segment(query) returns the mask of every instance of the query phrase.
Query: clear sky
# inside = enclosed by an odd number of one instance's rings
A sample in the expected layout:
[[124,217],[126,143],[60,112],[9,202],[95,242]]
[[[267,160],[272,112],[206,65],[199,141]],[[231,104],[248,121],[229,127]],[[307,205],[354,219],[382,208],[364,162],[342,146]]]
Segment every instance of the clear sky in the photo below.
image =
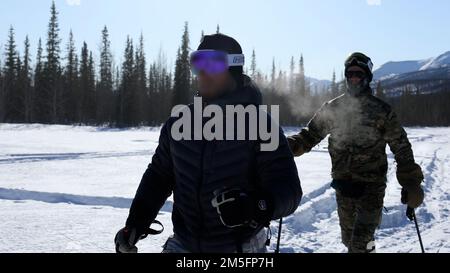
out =
[[[67,40],[68,32],[72,27],[79,50],[84,39],[95,53],[99,47],[101,30],[106,24],[110,31],[116,60],[120,61],[127,33],[137,40],[141,32],[145,35],[147,56],[154,59],[161,46],[168,57],[169,63],[172,63],[179,45],[184,21],[190,22],[191,47],[196,49],[203,29],[206,34],[215,32],[217,23],[221,25],[221,32],[235,37],[241,43],[249,61],[252,49],[256,50],[258,68],[267,73],[270,69],[272,60],[275,56],[277,66],[287,70],[291,56],[299,57],[303,52],[307,75],[322,79],[330,79],[334,68],[341,74],[343,60],[351,51],[362,51],[371,56],[376,67],[390,60],[424,59],[435,56],[450,50],[450,1],[446,0],[269,0],[177,0],[55,0],[60,14],[60,24],[64,45]],[[2,7],[0,11],[0,41],[3,53],[9,25],[14,25],[20,46],[26,34],[30,36],[34,53],[39,37],[45,38],[51,0],[2,0]]]

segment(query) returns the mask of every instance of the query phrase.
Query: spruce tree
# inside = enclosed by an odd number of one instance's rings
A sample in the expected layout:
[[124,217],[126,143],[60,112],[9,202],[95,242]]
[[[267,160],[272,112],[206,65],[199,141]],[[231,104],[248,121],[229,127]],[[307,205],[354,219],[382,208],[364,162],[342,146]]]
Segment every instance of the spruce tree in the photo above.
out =
[[101,47],[100,52],[100,60],[99,69],[100,69],[98,86],[97,87],[97,121],[101,123],[111,123],[113,120],[112,112],[113,113],[113,70],[113,63],[111,49],[111,43],[109,39],[109,33],[106,25],[102,31]]
[[128,35],[127,39],[123,62],[121,72],[121,82],[119,90],[117,109],[118,117],[118,125],[122,127],[127,126],[136,125],[137,116],[136,97],[136,83],[135,62],[134,47],[132,39]]
[[304,65],[304,60],[303,55],[301,55],[299,63],[299,68],[298,87],[298,92],[301,97],[301,98],[305,98],[307,93],[306,80]]
[[149,75],[149,92],[151,100],[150,101],[149,108],[151,111],[151,118],[149,119],[153,125],[159,125],[163,122],[167,120],[170,115],[172,103],[170,99],[171,99],[172,80],[171,75],[167,68],[167,62],[165,54],[164,54],[161,48],[156,61],[151,65]]
[[77,101],[79,97],[78,74],[78,61],[75,44],[74,37],[72,31],[70,31],[69,36],[69,40],[66,47],[67,53],[66,58],[66,65],[64,70],[63,79],[63,93],[62,97],[63,103],[63,112],[61,116],[66,123],[72,123],[77,121]]
[[61,84],[60,49],[60,45],[61,41],[59,35],[58,11],[57,13],[55,2],[52,2],[50,20],[48,26],[46,49],[46,61],[44,65],[44,92],[37,95],[42,96],[44,103],[44,122],[51,123],[58,123],[60,116],[59,116],[62,107]]
[[136,96],[135,100],[136,114],[136,122],[139,124],[146,121],[148,114],[148,107],[146,107],[148,104],[148,88],[147,69],[146,56],[144,48],[144,38],[142,33],[139,41],[139,45],[136,50],[136,55],[135,59],[136,61],[135,65],[136,81]]
[[276,87],[276,71],[275,60],[273,57],[272,66],[271,73],[270,84],[272,91],[273,92]]
[[173,106],[182,104],[184,105],[188,104],[192,101],[193,97],[192,98],[193,93],[191,89],[191,76],[189,56],[189,37],[188,24],[186,21],[184,28],[184,32],[182,38],[181,46],[178,51],[177,56],[175,69],[173,97],[172,104]]
[[290,66],[289,83],[289,93],[292,94],[294,93],[296,77],[295,76],[295,60],[293,56],[291,58]]
[[92,55],[92,52],[90,52],[86,43],[84,41],[81,53],[80,68],[80,92],[79,103],[77,107],[78,118],[80,123],[85,124],[92,123],[95,119],[96,112],[95,105],[95,78],[94,63]]
[[30,44],[29,38],[27,34],[24,43],[24,55],[21,66],[19,66],[19,70],[18,81],[20,93],[22,97],[21,100],[23,101],[22,104],[23,105],[22,122],[30,123],[33,119],[33,98],[34,100],[33,92],[31,74],[32,74],[31,67]]
[[253,49],[252,53],[250,69],[250,76],[252,79],[252,80],[256,81],[257,72],[256,55],[255,49]]
[[33,102],[34,122],[38,122],[42,123],[45,122],[47,113],[48,106],[46,102],[44,94],[45,94],[45,84],[44,71],[43,54],[43,50],[42,41],[43,40],[39,39],[38,43],[35,68],[34,75],[34,98]]
[[5,63],[3,69],[3,84],[2,93],[3,101],[1,117],[3,122],[13,122],[17,121],[18,114],[17,111],[20,107],[18,99],[17,88],[16,84],[18,75],[17,70],[17,61],[18,57],[17,52],[15,38],[14,28],[10,25],[7,44],[6,42]]
[[153,62],[150,66],[150,67],[148,75],[148,96],[149,96],[147,116],[149,123],[155,122],[158,116],[158,112],[160,112],[162,106],[161,103],[163,101],[159,101],[158,86],[158,80],[157,75],[156,62]]
[[331,84],[330,89],[332,98],[333,97],[337,97],[339,94],[339,90],[336,78],[336,73],[337,72],[333,71]]
[[97,115],[96,117],[97,112],[96,97],[97,97],[96,92],[96,81],[95,64],[92,51],[89,51],[88,72],[89,79],[88,83],[87,98],[86,107],[87,111],[87,115],[88,121],[92,124],[96,123],[97,119]]
[[80,68],[80,91],[77,105],[76,109],[77,117],[77,122],[82,123],[86,122],[85,106],[87,100],[86,96],[86,92],[88,88],[89,82],[89,54],[87,45],[84,41],[81,51],[80,60],[79,70]]

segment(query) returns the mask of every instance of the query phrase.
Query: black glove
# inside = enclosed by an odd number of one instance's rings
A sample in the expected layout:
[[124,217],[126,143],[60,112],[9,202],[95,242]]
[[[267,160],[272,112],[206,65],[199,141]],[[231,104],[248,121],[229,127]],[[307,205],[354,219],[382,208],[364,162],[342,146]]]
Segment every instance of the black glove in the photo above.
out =
[[401,195],[402,195],[401,200],[402,203],[408,205],[410,208],[415,209],[417,208],[423,203],[424,199],[424,193],[423,189],[419,186],[414,186],[412,187],[407,187],[409,188],[403,187]]
[[239,227],[248,226],[255,228],[261,225],[269,224],[271,220],[273,212],[272,203],[269,197],[258,194],[252,194],[246,193],[238,189],[230,189],[232,190],[227,190],[220,193],[212,200],[212,204],[216,209],[224,226],[231,228],[235,228]]
[[135,228],[130,228],[126,227],[122,229],[116,234],[116,235],[114,240],[116,248],[116,253],[137,253],[138,249],[135,245],[141,239],[142,233],[138,232],[139,231]]
[[408,164],[403,164],[398,166],[397,169],[397,173],[396,173],[398,181],[402,187],[408,187],[413,186],[420,185],[424,179],[423,173],[421,168],[419,164],[413,163],[406,163]]
[[120,230],[116,235],[114,240],[116,248],[116,253],[137,253],[138,249],[135,245],[136,245],[138,241],[147,238],[148,235],[156,235],[160,234],[164,231],[164,227],[162,223],[157,220],[152,221],[152,225],[157,225],[161,226],[159,230],[153,229],[151,225],[149,228],[144,229],[132,228],[126,227]]
[[294,156],[297,157],[301,156],[307,152],[304,148],[294,136],[292,136],[287,138],[289,146]]

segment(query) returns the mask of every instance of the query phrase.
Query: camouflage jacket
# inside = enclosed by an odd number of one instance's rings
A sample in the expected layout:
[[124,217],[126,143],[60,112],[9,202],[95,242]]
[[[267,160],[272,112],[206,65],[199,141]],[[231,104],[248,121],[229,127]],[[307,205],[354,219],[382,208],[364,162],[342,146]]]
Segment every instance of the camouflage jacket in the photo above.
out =
[[403,168],[409,174],[416,173],[412,178],[408,176],[399,184],[420,184],[422,173],[419,166],[415,163],[412,148],[405,131],[400,124],[397,117],[388,104],[368,93],[355,98],[347,94],[345,94],[324,104],[311,120],[306,128],[297,135],[288,138],[292,150],[295,156],[299,156],[310,151],[329,134],[329,151],[332,161],[332,173],[333,179],[369,182],[386,182],[386,175],[388,168],[386,146],[388,144],[395,156],[399,170]]

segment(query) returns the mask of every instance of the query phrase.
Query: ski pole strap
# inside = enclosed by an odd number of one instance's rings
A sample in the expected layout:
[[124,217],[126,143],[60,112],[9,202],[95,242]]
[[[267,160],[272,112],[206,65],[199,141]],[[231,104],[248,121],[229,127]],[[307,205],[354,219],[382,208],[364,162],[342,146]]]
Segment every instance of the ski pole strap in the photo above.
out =
[[[146,238],[150,235],[157,235],[161,234],[164,230],[164,226],[163,225],[160,221],[156,220],[154,220],[149,228],[146,229],[144,233],[140,238],[141,240]],[[152,225],[159,225],[160,227],[160,229],[158,230],[151,228]]]

